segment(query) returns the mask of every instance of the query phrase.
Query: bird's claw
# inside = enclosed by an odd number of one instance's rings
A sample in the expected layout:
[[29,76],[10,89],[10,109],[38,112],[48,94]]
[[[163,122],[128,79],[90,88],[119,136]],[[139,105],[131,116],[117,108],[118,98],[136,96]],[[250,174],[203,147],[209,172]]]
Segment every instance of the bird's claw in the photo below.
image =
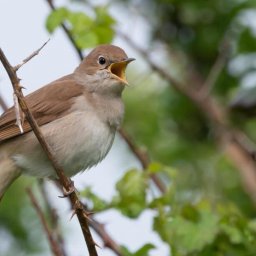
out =
[[66,198],[67,197],[74,192],[75,192],[74,182],[71,180],[70,181],[70,185],[69,190],[65,190],[67,189],[64,187],[63,188],[63,196],[57,196],[60,198]]

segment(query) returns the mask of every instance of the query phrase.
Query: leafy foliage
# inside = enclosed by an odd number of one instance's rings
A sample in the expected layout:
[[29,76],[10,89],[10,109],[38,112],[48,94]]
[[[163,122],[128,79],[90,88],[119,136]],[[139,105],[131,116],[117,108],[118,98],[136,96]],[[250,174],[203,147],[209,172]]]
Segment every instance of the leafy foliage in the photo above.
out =
[[113,39],[114,35],[113,25],[115,24],[115,20],[109,15],[108,10],[104,7],[100,7],[94,8],[94,18],[82,12],[73,12],[64,7],[62,7],[53,11],[48,17],[46,22],[46,26],[49,32],[51,33],[63,23],[67,24],[70,29],[71,33],[75,40],[77,46],[82,49],[85,48],[92,47],[98,44],[110,43]]
[[122,249],[122,254],[125,256],[148,256],[149,251],[155,248],[155,246],[151,244],[146,244],[143,246],[135,252],[133,253],[130,252],[127,248],[123,246]]

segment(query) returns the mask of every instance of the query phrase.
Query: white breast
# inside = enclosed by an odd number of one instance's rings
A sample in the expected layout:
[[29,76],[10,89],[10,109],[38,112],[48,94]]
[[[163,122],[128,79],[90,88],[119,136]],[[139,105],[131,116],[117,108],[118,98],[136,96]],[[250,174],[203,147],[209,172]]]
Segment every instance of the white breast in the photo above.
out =
[[[61,165],[64,169],[67,175],[71,176],[96,164],[104,158],[108,152],[113,142],[115,134],[115,130],[111,128],[108,124],[99,119],[99,117],[90,111],[76,111],[64,117],[42,127],[43,132],[52,149],[54,154]],[[14,156],[17,165],[26,173],[34,176],[45,177],[53,176],[54,171],[41,149],[33,134],[29,134],[26,139],[26,144],[32,145],[21,153]]]

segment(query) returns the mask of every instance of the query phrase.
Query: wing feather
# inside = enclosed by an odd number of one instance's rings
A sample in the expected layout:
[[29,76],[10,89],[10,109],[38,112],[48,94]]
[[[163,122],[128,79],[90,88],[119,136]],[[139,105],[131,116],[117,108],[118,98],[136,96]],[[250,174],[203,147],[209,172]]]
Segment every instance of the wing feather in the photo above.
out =
[[[40,126],[62,117],[69,113],[69,109],[73,102],[75,97],[83,94],[83,86],[77,83],[76,82],[72,75],[68,75],[49,84],[32,93],[25,97],[28,105],[34,117]],[[20,130],[16,124],[16,119],[14,109],[13,107],[3,113],[0,117],[0,143],[17,136],[20,136],[32,130],[27,120],[25,118],[23,125],[24,132],[25,133],[21,134]]]

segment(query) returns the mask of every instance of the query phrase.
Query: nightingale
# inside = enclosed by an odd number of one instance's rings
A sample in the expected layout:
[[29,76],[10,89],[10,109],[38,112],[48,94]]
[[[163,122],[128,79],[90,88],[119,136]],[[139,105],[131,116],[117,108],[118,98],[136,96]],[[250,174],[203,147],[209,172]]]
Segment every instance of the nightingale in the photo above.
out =
[[[72,176],[99,163],[110,150],[117,130],[120,126],[124,113],[124,106],[121,97],[123,90],[128,83],[125,74],[126,66],[135,59],[128,58],[123,49],[113,45],[100,45],[90,52],[73,73],[56,80],[32,93],[26,96],[26,101],[46,140],[49,144],[57,160],[64,170],[67,176]],[[11,183],[22,174],[26,174],[42,178],[56,178],[55,172],[50,162],[47,158],[35,136],[26,118],[22,124],[24,132],[22,133],[17,125],[14,106],[3,113],[0,117],[0,200]]]

